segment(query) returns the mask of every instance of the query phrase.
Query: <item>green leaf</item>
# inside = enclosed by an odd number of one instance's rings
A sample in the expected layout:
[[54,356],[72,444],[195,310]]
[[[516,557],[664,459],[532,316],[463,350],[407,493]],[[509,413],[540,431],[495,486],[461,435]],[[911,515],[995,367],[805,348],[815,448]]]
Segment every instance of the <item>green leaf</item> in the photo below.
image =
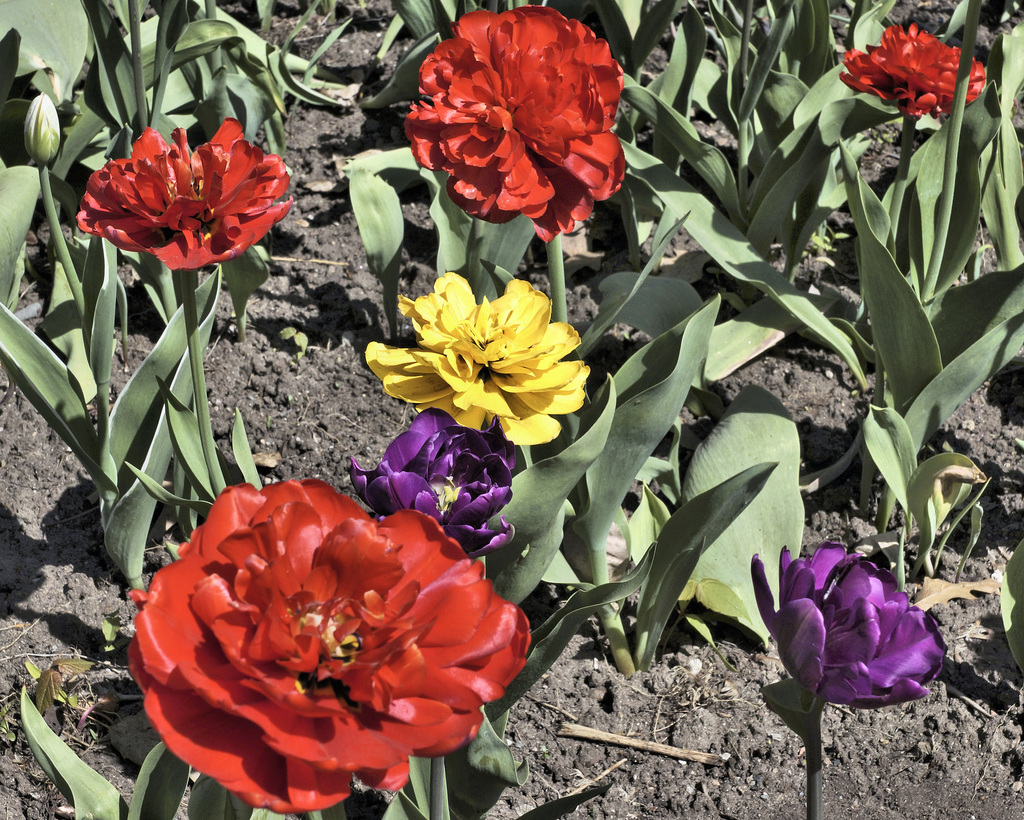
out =
[[[942,263],[935,289],[936,294],[944,292],[958,280],[972,252],[982,200],[979,158],[996,134],[1000,120],[999,102],[993,84],[988,84],[981,97],[965,108],[953,186],[958,221],[949,232],[942,253]],[[944,167],[949,128],[943,128],[916,151],[910,165],[910,177],[912,184],[908,187],[909,221],[903,221],[896,239],[909,239],[909,266],[924,273],[933,250],[936,210],[943,188],[948,186],[940,169]]]
[[[172,453],[172,447],[159,386],[161,381],[169,382],[176,396],[191,393],[191,376],[188,362],[183,315],[180,308],[172,317],[154,348],[132,376],[115,403],[111,416],[111,455],[119,468],[118,481],[121,492],[112,508],[102,508],[104,523],[104,542],[108,553],[134,588],[142,588],[143,555],[157,501],[133,472],[132,466],[139,466],[158,486],[166,476]],[[207,278],[197,290],[197,303],[200,313],[200,345],[205,348],[211,333],[219,291],[220,273]]]
[[[127,462],[138,465],[146,461],[154,441],[159,438],[158,432],[163,416],[163,402],[160,394],[159,381],[168,381],[174,376],[173,390],[180,395],[184,384],[191,384],[190,375],[187,382],[181,382],[178,376],[187,348],[183,314],[180,307],[171,318],[153,349],[132,375],[116,401],[110,417],[111,438],[110,448],[115,464],[121,465]],[[218,273],[207,278],[196,291],[197,306],[200,314],[200,345],[204,348],[208,344],[222,278]],[[119,484],[124,490],[135,481],[126,471],[120,474]],[[163,475],[149,474],[162,481]]]
[[232,795],[215,780],[202,774],[192,787],[189,794],[188,811],[188,820],[250,820],[254,820],[264,812],[264,810],[254,810]]
[[910,477],[907,488],[907,508],[914,517],[920,530],[919,547],[919,556],[928,552],[933,544],[937,530],[945,520],[952,508],[970,495],[970,487],[985,480],[981,472],[970,459],[957,453],[941,453],[921,463]]
[[[59,352],[67,363],[67,367],[86,403],[92,402],[96,395],[96,386],[89,360],[86,332],[68,278],[68,273],[59,261],[55,261],[53,283],[47,313],[39,327],[40,331]],[[77,272],[72,270],[70,276],[78,276]]]
[[936,335],[943,362],[948,364],[993,330],[1024,313],[1024,266],[1012,271],[992,271],[975,280],[950,289],[936,298],[929,307],[930,319]]
[[232,450],[237,466],[241,472],[243,479],[257,489],[262,488],[263,484],[254,461],[247,437],[243,420],[240,412],[236,407],[232,429]]
[[[918,451],[936,431],[974,392],[978,387],[1013,359],[1024,343],[1024,312],[1015,314],[996,326],[945,366],[940,374],[933,379],[918,396],[905,414],[905,419],[912,434],[915,447]],[[991,273],[981,278],[981,282],[997,274]]]
[[77,383],[68,369],[45,343],[35,335],[4,306],[0,304],[0,361],[9,376],[51,427],[73,451],[102,492],[109,493],[117,491],[113,477],[107,476],[102,467],[98,438]]
[[718,148],[702,141],[696,130],[690,122],[662,99],[627,77],[621,98],[641,112],[655,126],[656,132],[673,146],[686,162],[690,164],[708,185],[734,221],[738,219],[740,211],[735,176],[728,161]]
[[132,60],[126,40],[118,24],[105,3],[84,2],[92,34],[94,60],[86,77],[84,98],[90,109],[100,114],[114,131],[125,125],[134,125],[137,111],[136,101],[132,92],[134,86]]
[[564,508],[568,496],[605,447],[614,414],[616,395],[614,380],[610,376],[585,411],[582,426],[585,431],[571,444],[552,457],[536,462],[513,478],[513,498],[501,514],[514,526],[514,536],[510,544],[486,557],[488,576],[493,579],[496,592],[507,600],[517,603],[525,599],[540,581],[562,543]]
[[27,742],[34,756],[46,775],[69,801],[73,803],[77,817],[99,820],[125,820],[128,815],[128,807],[121,798],[116,788],[88,766],[49,728],[28,696],[27,690],[23,687],[21,695],[21,719]]
[[584,803],[607,792],[611,787],[611,782],[606,784],[592,787],[577,793],[571,793],[567,796],[551,800],[531,810],[520,816],[519,820],[557,820],[573,812]]
[[[788,678],[762,687],[762,694],[771,710],[781,718],[791,730],[808,744],[816,736],[820,738],[820,726],[821,714],[825,701],[817,697],[812,693],[802,689],[796,679]],[[813,727],[818,725],[817,732]]]
[[802,293],[761,257],[731,222],[714,208],[712,203],[651,156],[628,144],[623,144],[629,171],[626,176],[627,184],[633,179],[640,185],[649,187],[663,202],[676,219],[687,217],[686,230],[727,273],[739,280],[753,285],[779,303],[817,335],[844,360],[861,386],[866,389],[867,383],[857,355],[849,338],[825,318]]
[[[780,304],[770,299],[762,298],[732,318],[716,325],[712,330],[708,348],[708,358],[704,368],[703,379],[707,382],[719,381],[778,343],[789,334],[802,328],[803,324]],[[832,298],[808,293],[809,302],[823,312],[836,301]]]
[[207,516],[212,505],[210,501],[204,501],[178,496],[166,489],[163,484],[156,481],[143,471],[129,464],[128,467],[136,477],[149,495],[159,502],[174,507],[184,507],[194,511],[201,516]]
[[0,211],[0,303],[12,311],[17,307],[23,270],[22,250],[25,244],[25,238],[30,226],[39,192],[39,176],[35,169],[24,166],[0,168],[0,199],[5,205]]
[[447,174],[421,169],[421,176],[431,189],[433,197],[430,207],[430,216],[434,222],[438,239],[437,272],[457,272],[468,280],[477,299],[487,298],[492,300],[500,295],[485,268],[489,264],[507,271],[515,271],[536,234],[531,220],[522,215],[507,223],[491,224],[471,216],[451,200],[446,188]]
[[[88,356],[91,375],[96,384],[109,383],[110,379],[115,338],[115,322],[117,294],[116,249],[102,238],[93,236],[90,241],[84,269],[82,286],[85,299],[85,313],[83,321],[87,331]],[[108,408],[98,408],[97,412],[108,412]]]
[[66,0],[0,0],[0,36],[15,28],[21,36],[17,74],[19,76],[36,72],[35,83],[40,90],[45,90],[47,84],[58,101],[71,98],[74,84],[81,71],[91,39],[86,15],[80,3]]
[[[709,578],[721,582],[738,596],[746,610],[746,617],[739,622],[767,641],[768,633],[761,622],[754,596],[750,568],[753,555],[759,554],[770,575],[783,548],[798,549],[802,541],[804,510],[799,488],[800,447],[796,427],[778,399],[760,387],[749,385],[741,390],[723,418],[694,453],[683,486],[684,499],[693,499],[741,471],[760,464],[774,462],[778,465],[761,492],[702,555],[691,577],[696,585]],[[709,607],[717,611],[713,601]]]
[[602,295],[601,308],[607,304],[622,306],[614,317],[616,322],[630,325],[656,338],[667,332],[684,317],[700,309],[702,302],[700,296],[690,284],[682,280],[664,276],[648,278],[633,292],[640,275],[632,272],[622,272],[609,275],[600,284]]
[[[749,468],[716,486],[689,499],[665,524],[652,551],[654,557],[650,575],[642,587],[637,607],[636,644],[635,655],[637,669],[646,670],[650,666],[663,631],[700,559],[707,549],[712,549],[719,538],[757,497],[776,468],[776,464],[760,464]],[[709,579],[723,584],[733,597],[738,597],[732,589],[732,578],[718,579]],[[715,611],[723,611],[716,598],[701,602]],[[743,621],[746,613],[738,613],[737,620]],[[749,561],[745,571],[749,577]]]
[[[152,110],[158,114],[164,111],[163,105],[164,95],[172,69],[174,50],[188,26],[188,0],[165,0],[158,16],[157,29],[153,45],[152,72]],[[145,54],[143,60],[145,65]]]
[[615,378],[619,395],[614,417],[605,447],[585,476],[584,498],[566,538],[580,541],[590,553],[591,568],[600,582],[605,566],[605,543],[615,514],[631,484],[646,460],[677,419],[692,383],[703,367],[709,337],[720,304],[716,296],[708,304],[638,351],[618,371]]
[[742,124],[748,123],[753,115],[755,105],[760,98],[769,73],[776,61],[784,43],[791,35],[795,26],[793,7],[795,0],[785,0],[773,23],[767,39],[757,53],[744,86],[737,112],[737,120]]
[[404,234],[404,224],[401,206],[395,189],[379,176],[366,170],[358,169],[350,173],[350,195],[352,206],[371,272],[382,282],[385,313],[391,338],[397,333],[397,313],[398,285],[401,263],[401,251]]
[[[657,238],[647,263],[639,274],[630,271],[612,274],[600,283],[602,297],[597,316],[583,335],[577,354],[583,359],[605,332],[622,314],[624,322],[635,322],[635,326],[656,337],[669,329],[681,319],[700,308],[701,300],[696,291],[685,282],[666,277],[664,281],[673,281],[671,285],[656,284],[650,277],[662,259],[665,250],[685,220],[675,222]],[[647,323],[646,310],[658,307],[657,320]],[[624,314],[621,313],[635,296],[640,302]],[[665,303],[656,306],[657,297],[665,297]],[[652,290],[638,297],[646,286]]]
[[870,313],[875,348],[884,366],[887,385],[891,389],[897,411],[903,414],[921,391],[942,369],[942,359],[935,333],[916,293],[887,249],[889,226],[883,206],[867,186],[857,171],[852,155],[844,148],[842,152],[844,168],[847,178],[847,196],[860,239],[859,269],[861,280],[861,293]]
[[[18,31],[12,28],[0,36],[0,110],[7,101],[16,76],[19,59],[21,37]],[[6,148],[4,148],[0,155],[6,155]],[[29,100],[21,100],[27,104]]]
[[639,505],[628,520],[628,524],[623,530],[629,551],[630,559],[635,562],[640,560],[658,539],[660,532],[671,517],[671,511],[645,483]]
[[257,245],[252,245],[240,257],[222,263],[222,274],[229,291],[236,320],[239,342],[244,341],[246,336],[246,306],[251,295],[269,279],[269,255],[264,247]]
[[177,463],[183,468],[191,485],[211,502],[214,498],[211,479],[200,442],[199,422],[195,414],[173,390],[164,383],[160,382],[161,393],[164,399],[168,425]]
[[[419,38],[429,35],[436,35],[440,33],[445,40],[451,36],[450,31],[439,31],[437,16],[433,4],[430,0],[396,0],[393,4],[395,10],[405,22],[414,37]],[[456,9],[455,0],[441,0],[441,5],[449,20],[454,20],[456,16]]]
[[630,26],[625,17],[623,9],[620,5],[618,0],[594,0],[594,8],[598,15],[613,56],[620,64],[627,76],[633,74],[637,67],[632,62],[632,56],[633,33],[636,29]]
[[330,808],[306,813],[307,820],[347,820],[347,815],[345,810],[344,801]]
[[398,102],[416,99],[419,95],[419,70],[424,60],[436,47],[438,40],[436,32],[430,32],[419,39],[404,53],[382,89],[371,97],[360,102],[360,108],[373,109],[385,108]]
[[881,408],[871,405],[863,426],[864,440],[872,459],[903,509],[909,511],[907,491],[910,480],[917,466],[917,453],[911,432],[902,416],[892,408]]
[[179,807],[189,780],[190,766],[168,751],[164,743],[160,741],[146,757],[138,776],[128,813],[128,820],[173,820]]
[[640,14],[639,21],[632,43],[630,54],[633,68],[642,67],[653,50],[668,30],[678,11],[687,0],[657,0]]
[[539,627],[531,633],[531,644],[524,669],[509,684],[502,698],[485,706],[485,711],[492,720],[506,712],[541,678],[560,656],[583,622],[603,607],[622,600],[637,591],[647,578],[652,568],[653,550],[629,573],[619,581],[598,586],[590,586],[573,593],[567,601]]
[[[525,784],[529,771],[527,761],[516,762],[509,747],[486,716],[477,735],[469,745],[446,756],[445,767],[448,800],[451,807],[452,815],[460,820],[483,820],[499,799],[506,788],[520,788]],[[500,720],[503,735],[504,719]]]
[[1007,640],[1014,658],[1019,668],[1024,672],[1024,540],[1016,547],[1007,563],[1001,587],[1001,613]]

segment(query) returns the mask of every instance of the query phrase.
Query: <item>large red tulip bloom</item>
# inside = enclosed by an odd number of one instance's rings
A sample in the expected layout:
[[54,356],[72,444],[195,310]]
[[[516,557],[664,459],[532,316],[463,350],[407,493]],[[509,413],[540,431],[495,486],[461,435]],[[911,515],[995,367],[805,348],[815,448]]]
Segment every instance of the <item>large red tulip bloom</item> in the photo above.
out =
[[[961,51],[956,47],[947,46],[930,33],[920,30],[915,23],[906,31],[900,26],[892,26],[884,31],[879,46],[869,46],[866,54],[858,50],[847,51],[843,62],[846,72],[839,76],[850,88],[875,95],[886,100],[894,100],[903,114],[916,118],[926,114],[934,116],[949,113],[952,103]],[[966,101],[971,102],[979,96],[985,84],[985,71],[980,62],[974,58],[971,68]]]
[[111,160],[90,176],[77,220],[82,231],[104,237],[121,250],[151,253],[173,270],[193,270],[235,258],[263,237],[288,212],[293,200],[276,202],[286,191],[290,180],[281,157],[265,153],[244,139],[239,121],[228,118],[209,142],[190,152],[184,128],[174,130],[170,146],[158,132],[148,127],[134,144],[130,159]]
[[446,188],[454,202],[473,216],[495,224],[509,221],[521,213],[533,220],[538,236],[545,241],[570,230],[592,212],[594,202],[607,199],[619,189],[624,175],[624,154],[618,138],[612,131],[623,84],[622,71],[606,44],[586,26],[546,7],[527,6],[497,14],[481,10],[464,15],[453,27],[454,37],[441,43],[420,69],[420,89],[431,101],[414,104],[406,119],[406,131],[419,164],[451,175]]
[[251,805],[281,813],[318,810],[337,804],[348,795],[353,774],[372,787],[398,789],[408,781],[408,756],[443,756],[469,743],[482,723],[481,705],[502,696],[508,683],[522,669],[529,640],[528,622],[519,608],[497,596],[480,563],[472,561],[432,518],[414,511],[401,511],[378,522],[322,481],[275,483],[259,491],[247,485],[228,488],[215,502],[207,519],[180,550],[181,559],[157,571],[148,593],[131,593],[140,609],[129,654],[131,672],[144,691],[146,714],[171,751]]

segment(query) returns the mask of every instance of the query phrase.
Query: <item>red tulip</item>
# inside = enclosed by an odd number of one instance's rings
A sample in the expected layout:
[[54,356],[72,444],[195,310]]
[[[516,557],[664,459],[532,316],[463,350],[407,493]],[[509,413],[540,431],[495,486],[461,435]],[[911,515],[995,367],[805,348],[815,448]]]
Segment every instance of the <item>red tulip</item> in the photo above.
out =
[[[868,47],[867,53],[856,50],[847,51],[844,60],[846,72],[839,76],[847,85],[856,90],[877,95],[883,99],[895,101],[903,114],[916,118],[928,113],[935,117],[949,112],[952,103],[961,51],[956,47],[947,46],[931,34],[920,30],[915,23],[906,31],[900,26],[889,27],[882,35],[880,45]],[[972,62],[966,101],[971,102],[979,96],[985,84],[985,70],[975,58]]]
[[528,622],[521,609],[497,596],[480,563],[472,561],[433,519],[413,511],[401,511],[378,522],[322,481],[274,483],[259,491],[247,485],[228,488],[215,502],[206,521],[180,550],[181,559],[157,571],[149,591],[131,593],[141,610],[129,654],[131,672],[144,691],[147,716],[173,753],[250,804],[282,813],[319,810],[336,804],[348,795],[353,774],[374,788],[398,789],[408,780],[408,756],[443,756],[469,743],[482,724],[481,704],[503,696],[507,683],[522,669],[529,640]]
[[464,15],[453,27],[454,37],[441,43],[420,69],[420,89],[431,101],[415,104],[406,119],[406,130],[418,163],[432,170],[442,170],[451,175],[446,189],[454,202],[473,216],[495,224],[509,221],[521,213],[533,220],[538,236],[546,242],[591,215],[594,201],[606,200],[620,188],[624,173],[624,155],[618,137],[611,131],[623,86],[622,71],[606,44],[586,26],[547,7],[527,6],[497,14],[481,10]]
[[174,130],[170,146],[158,132],[148,127],[134,145],[130,159],[111,160],[90,176],[77,220],[82,231],[104,237],[121,250],[151,253],[173,270],[192,270],[235,258],[260,239],[287,213],[293,200],[274,202],[285,193],[290,181],[283,161],[276,155],[267,155],[243,138],[240,122],[227,118],[212,140],[190,153],[184,128]]

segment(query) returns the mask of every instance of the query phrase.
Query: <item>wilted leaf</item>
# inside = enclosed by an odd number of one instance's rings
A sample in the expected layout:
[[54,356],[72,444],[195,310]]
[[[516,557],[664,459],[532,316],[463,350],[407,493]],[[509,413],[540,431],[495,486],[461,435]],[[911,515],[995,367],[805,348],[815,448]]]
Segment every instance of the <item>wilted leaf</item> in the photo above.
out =
[[960,599],[973,600],[979,594],[1000,594],[1000,582],[992,578],[985,579],[978,581],[968,581],[953,583],[936,578],[926,578],[923,583],[913,604],[919,608],[926,611],[936,605],[946,603],[954,599]]
[[62,676],[56,668],[52,667],[41,672],[38,681],[35,697],[36,707],[41,714],[51,707],[56,699],[61,694]]
[[271,452],[261,452],[253,453],[253,460],[257,467],[265,469],[272,469],[279,465],[283,459],[282,453],[275,451]]
[[83,674],[94,666],[94,662],[80,658],[57,658],[52,665],[65,675]]

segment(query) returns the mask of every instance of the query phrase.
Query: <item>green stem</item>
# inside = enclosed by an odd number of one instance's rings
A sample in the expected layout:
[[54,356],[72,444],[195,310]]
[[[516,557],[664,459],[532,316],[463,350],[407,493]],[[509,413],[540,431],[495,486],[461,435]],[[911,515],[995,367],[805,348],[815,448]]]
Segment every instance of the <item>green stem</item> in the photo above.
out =
[[905,510],[905,523],[901,530],[896,559],[896,566],[895,577],[897,581],[897,587],[898,591],[903,591],[905,587],[906,579],[905,557],[904,553],[905,549],[905,543],[909,528],[910,512]]
[[136,136],[140,135],[149,124],[149,116],[144,81],[142,58],[142,52],[140,18],[141,13],[139,0],[129,0],[128,8],[134,91],[137,110],[135,124]]
[[429,809],[429,820],[443,820],[446,800],[446,788],[445,765],[444,757],[436,757],[431,759],[430,766]]
[[[214,73],[222,67],[223,63],[222,54],[219,47],[212,52],[208,56],[211,69]],[[205,0],[205,18],[212,20],[217,20],[217,9],[216,0]]]
[[923,290],[921,297],[924,303],[930,302],[935,295],[946,243],[952,211],[959,145],[968,85],[980,15],[981,0],[968,0],[960,60],[950,118],[945,127],[949,129],[944,162],[941,193],[937,207],[934,238]]
[[72,259],[61,227],[51,186],[48,166],[39,166],[40,184],[44,209],[57,257],[62,266],[79,315],[81,319],[87,345],[89,340],[89,328],[85,328],[85,303],[82,285]]
[[552,306],[551,321],[556,322],[567,322],[566,292],[564,262],[562,251],[561,234],[556,234],[547,244],[547,259]]
[[194,404],[199,427],[200,441],[214,496],[218,496],[222,492],[226,485],[213,436],[203,365],[203,351],[200,344],[196,295],[198,284],[198,272],[187,271],[174,271],[181,297],[187,337],[188,354],[192,379]]
[[895,180],[893,184],[889,210],[890,230],[890,251],[895,249],[895,237],[898,230],[900,215],[907,185],[910,161],[912,157],[915,132],[917,119],[908,115],[904,115],[902,126],[900,154]]
[[619,611],[610,606],[604,606],[597,612],[604,632],[609,642],[609,646],[615,665],[619,672],[626,677],[630,677],[637,671],[631,654]]
[[804,728],[805,760],[807,775],[806,801],[807,811],[807,820],[822,820],[823,799],[821,717],[825,701],[816,698],[816,708],[807,714]]
[[[747,216],[748,180],[748,168],[750,149],[750,135],[749,122],[737,122],[737,188],[740,212],[745,220]],[[741,46],[739,58],[739,69],[740,87],[737,98],[742,100],[748,69],[750,49],[751,30],[754,7],[753,0],[746,0],[743,11],[743,16],[741,36]]]

